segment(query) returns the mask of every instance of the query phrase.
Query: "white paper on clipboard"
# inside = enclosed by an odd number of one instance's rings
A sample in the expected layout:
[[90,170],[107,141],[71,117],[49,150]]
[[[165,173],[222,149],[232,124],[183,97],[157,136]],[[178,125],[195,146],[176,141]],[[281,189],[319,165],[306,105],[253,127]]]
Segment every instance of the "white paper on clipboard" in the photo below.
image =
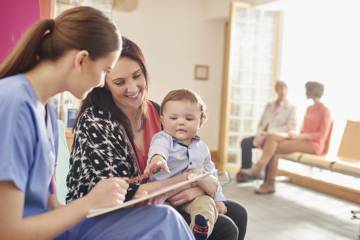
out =
[[200,179],[205,177],[209,175],[211,173],[204,173],[199,175],[185,181],[179,182],[173,185],[162,188],[151,193],[132,200],[126,202],[114,207],[108,208],[95,209],[91,210],[87,216],[87,218],[89,218],[104,214],[118,209],[124,208],[143,201],[150,199],[163,194],[174,190],[186,185],[197,181]]

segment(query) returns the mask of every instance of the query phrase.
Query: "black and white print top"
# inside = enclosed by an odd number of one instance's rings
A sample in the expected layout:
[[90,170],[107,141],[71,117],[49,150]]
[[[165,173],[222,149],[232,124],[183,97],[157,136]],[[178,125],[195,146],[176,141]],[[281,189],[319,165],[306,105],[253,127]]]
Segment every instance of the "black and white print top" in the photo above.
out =
[[[131,144],[123,127],[116,121],[111,118],[110,112],[105,111],[98,107],[93,106],[86,109],[81,115],[74,131],[74,141],[70,158],[70,167],[67,179],[67,184],[68,192],[65,200],[69,202],[85,195],[102,179],[112,177],[126,177],[131,178],[138,175],[138,169],[136,157]],[[130,184],[126,197],[126,200],[132,199],[139,186],[140,183]]]

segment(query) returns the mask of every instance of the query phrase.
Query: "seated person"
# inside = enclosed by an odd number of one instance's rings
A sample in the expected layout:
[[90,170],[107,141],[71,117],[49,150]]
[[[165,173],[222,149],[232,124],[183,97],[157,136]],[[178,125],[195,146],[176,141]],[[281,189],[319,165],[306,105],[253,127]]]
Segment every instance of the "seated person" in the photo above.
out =
[[[132,178],[142,174],[146,168],[148,151],[152,136],[161,130],[160,116],[155,104],[148,99],[148,74],[144,57],[140,48],[129,39],[122,38],[123,45],[120,57],[111,71],[106,74],[105,85],[93,89],[83,101],[74,131],[74,142],[70,160],[70,168],[67,180],[68,192],[67,197],[68,201],[85,196],[99,179],[110,176],[116,176]],[[226,215],[219,215],[211,235],[209,239],[234,239],[241,240],[245,237],[247,222],[247,214],[246,209],[236,202],[227,200],[224,204],[228,207]],[[178,222],[168,220],[163,217],[159,220],[155,219],[158,227],[149,232],[157,234],[157,230],[165,230],[163,239],[188,239],[187,235],[180,236],[178,229],[183,230],[178,214],[173,215],[174,209],[159,205],[157,206],[148,206],[150,211],[157,211],[166,210],[169,216],[175,218]],[[188,172],[160,182],[146,183],[140,179],[135,183],[130,183],[125,197],[129,199],[136,195],[146,192],[150,193],[166,183],[172,185],[187,179]],[[174,206],[178,206],[203,193],[202,188],[194,185],[184,190],[167,200]],[[188,214],[177,209],[189,223]],[[145,213],[152,218],[157,218],[160,214]],[[139,219],[144,218],[145,214],[135,214]],[[148,230],[141,221],[139,233],[142,228]],[[188,233],[194,238],[189,228],[185,226]],[[177,228],[167,226],[172,224],[176,224]],[[144,223],[154,223],[150,219]],[[149,233],[145,236],[151,240]]]
[[247,175],[240,174],[241,169],[247,169],[252,167],[252,148],[262,148],[265,141],[266,137],[269,133],[287,133],[295,130],[296,126],[296,115],[295,106],[289,103],[287,99],[287,91],[288,89],[286,83],[282,81],[276,81],[275,86],[275,91],[277,95],[276,100],[268,103],[265,108],[258,126],[258,132],[256,136],[252,136],[245,138],[241,141],[241,152],[242,150],[241,159],[241,168],[236,176],[236,181],[239,183],[248,181],[249,179]]
[[154,135],[151,144],[149,151],[148,166],[145,172],[155,172],[160,168],[164,168],[167,173],[159,172],[150,177],[151,181],[163,180],[180,174],[187,170],[202,170],[214,174],[199,181],[203,188],[210,195],[202,195],[183,205],[183,209],[191,216],[190,228],[192,229],[196,239],[206,239],[210,235],[217,218],[218,213],[226,213],[226,207],[224,203],[225,199],[220,187],[209,189],[208,181],[215,181],[217,184],[217,172],[211,159],[209,150],[207,146],[198,136],[198,131],[206,120],[205,105],[200,97],[195,93],[189,90],[183,89],[168,92],[161,105],[161,122],[164,130]]
[[[125,209],[93,218],[87,219],[87,215],[91,209],[108,208],[122,203],[130,187],[124,178],[114,176],[99,177],[85,197],[81,197],[64,206],[57,201],[54,172],[58,147],[58,131],[55,112],[49,105],[50,100],[55,94],[68,91],[81,100],[91,89],[103,83],[105,74],[112,69],[121,51],[121,40],[116,26],[100,11],[90,7],[75,7],[65,11],[54,19],[43,19],[34,24],[22,38],[0,66],[0,130],[1,134],[0,143],[0,239],[19,239],[96,240],[160,239],[194,239],[193,235],[185,222],[172,208],[165,206],[143,206]],[[86,137],[82,141],[84,148],[90,140]],[[86,149],[93,154],[96,149]],[[85,149],[77,146],[81,153]],[[143,219],[148,216],[152,218]]]
[[328,138],[331,125],[330,111],[320,100],[324,92],[324,85],[318,82],[307,82],[305,86],[306,88],[306,97],[313,100],[313,104],[308,107],[304,117],[303,126],[300,134],[291,133],[286,137],[275,135],[268,135],[265,141],[261,158],[251,169],[241,169],[240,174],[249,177],[258,177],[263,169],[268,163],[268,173],[262,185],[255,192],[259,194],[267,194],[275,192],[275,179],[278,161],[278,154],[286,154],[294,152],[301,152],[320,155],[324,151],[326,139]]

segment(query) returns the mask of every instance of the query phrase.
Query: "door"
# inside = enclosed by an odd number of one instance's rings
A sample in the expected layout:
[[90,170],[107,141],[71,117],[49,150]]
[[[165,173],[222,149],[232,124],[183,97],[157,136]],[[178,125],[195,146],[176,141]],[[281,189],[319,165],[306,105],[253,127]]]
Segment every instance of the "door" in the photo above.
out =
[[280,63],[280,42],[281,12],[258,10],[243,4],[232,2],[229,17],[230,15],[226,40],[225,69],[223,85],[221,117],[221,122],[219,148],[219,170],[224,171],[227,164],[234,167],[239,168],[240,156],[240,143],[242,138],[256,134],[258,122],[263,111],[265,105],[273,96],[273,84],[278,79]]

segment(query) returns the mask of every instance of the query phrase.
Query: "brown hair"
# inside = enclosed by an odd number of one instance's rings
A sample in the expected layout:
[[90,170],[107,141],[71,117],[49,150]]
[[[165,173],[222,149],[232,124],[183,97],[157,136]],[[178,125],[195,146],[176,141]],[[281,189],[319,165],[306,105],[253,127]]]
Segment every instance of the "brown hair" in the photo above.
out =
[[12,75],[25,72],[31,70],[40,60],[49,60],[54,61],[61,57],[66,52],[73,49],[88,51],[91,59],[95,60],[121,48],[121,41],[116,26],[100,11],[90,7],[76,7],[65,11],[55,19],[47,19],[39,21],[31,27],[0,66],[0,79]]
[[324,85],[322,83],[314,81],[308,81],[305,85],[306,90],[306,94],[308,98],[321,98],[323,96],[324,92]]
[[195,92],[191,90],[187,89],[180,89],[176,90],[173,90],[168,93],[163,100],[160,107],[160,113],[162,116],[166,103],[170,101],[188,101],[195,104],[198,104],[200,108],[201,113],[200,120],[201,118],[201,123],[202,125],[205,121],[207,117],[206,113],[207,109],[205,104],[201,97]]
[[[104,87],[98,87],[93,89],[82,102],[79,113],[77,118],[77,122],[84,111],[89,107],[93,106],[97,106],[105,110],[109,111],[113,119],[121,124],[124,128],[130,140],[133,141],[133,133],[131,129],[131,125],[129,120],[122,110],[118,108],[114,102],[111,94],[105,85]],[[145,60],[141,50],[134,42],[122,36],[122,42],[123,44],[121,53],[120,58],[128,58],[138,63],[144,75],[146,83],[146,91],[148,88],[148,75],[145,63]],[[146,112],[146,105],[144,100],[139,110],[140,117],[144,119]]]

